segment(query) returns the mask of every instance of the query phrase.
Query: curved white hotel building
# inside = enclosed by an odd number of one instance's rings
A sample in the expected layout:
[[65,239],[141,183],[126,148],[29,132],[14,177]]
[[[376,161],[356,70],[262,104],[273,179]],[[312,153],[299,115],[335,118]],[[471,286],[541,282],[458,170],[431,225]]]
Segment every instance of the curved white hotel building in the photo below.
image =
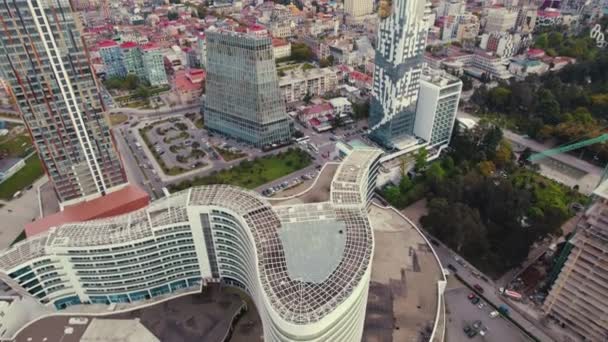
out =
[[23,294],[37,298],[41,303],[61,309],[73,304],[135,302],[190,287],[195,288],[208,281],[219,281],[242,288],[250,294],[261,316],[266,341],[358,341],[362,336],[374,244],[372,231],[367,215],[367,207],[374,188],[380,151],[373,149],[354,150],[339,167],[332,181],[329,200],[324,202],[272,205],[257,193],[226,185],[197,187],[179,192],[132,213],[107,219],[63,225],[19,243],[0,255],[0,278]]

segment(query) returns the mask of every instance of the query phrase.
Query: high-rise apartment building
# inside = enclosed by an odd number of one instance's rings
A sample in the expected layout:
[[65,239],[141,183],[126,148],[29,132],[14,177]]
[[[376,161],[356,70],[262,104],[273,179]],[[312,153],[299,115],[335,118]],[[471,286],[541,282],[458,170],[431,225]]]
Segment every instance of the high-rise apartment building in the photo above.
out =
[[383,10],[380,14],[380,22],[378,30],[373,87],[369,119],[372,138],[384,146],[399,148],[399,139],[413,133],[420,76],[422,72],[428,24],[426,20],[430,10],[426,1],[404,0],[393,0],[391,8],[387,11]]
[[153,43],[149,43],[141,47],[142,59],[143,65],[143,69],[145,72],[147,81],[153,86],[167,84],[168,82],[165,70],[164,62],[162,52],[161,54],[160,48]]
[[450,140],[456,117],[460,95],[461,94],[462,82],[457,78],[439,70],[426,69],[421,78],[419,94],[416,111],[416,117],[414,129],[414,134],[427,142],[429,147],[447,146]]
[[291,119],[286,115],[285,102],[279,87],[273,51],[272,41],[269,36],[262,36],[226,31],[206,32],[207,48],[207,64],[206,95],[204,107],[205,124],[210,130],[217,131],[257,146],[263,146],[287,140],[291,137],[292,125]]
[[68,1],[45,1],[15,0],[0,6],[0,17],[3,23],[0,36],[0,70],[10,85],[20,112],[31,135],[45,170],[53,185],[62,205],[67,205],[101,196],[123,187],[128,181],[112,141],[108,125],[102,114],[103,110],[96,79],[90,67],[87,50],[81,37],[79,20],[73,14]]
[[134,42],[125,42],[120,45],[122,56],[122,61],[124,65],[125,70],[127,74],[132,74],[136,75],[141,79],[146,79],[147,77],[146,73],[143,66],[142,53],[140,48],[138,44]]
[[505,32],[513,29],[517,23],[518,15],[518,11],[512,11],[505,8],[492,8],[488,10],[485,22],[484,32]]
[[576,233],[565,248],[570,250],[568,257],[543,304],[543,311],[580,337],[583,341],[605,341],[608,336],[608,181],[604,181],[593,193],[598,197],[586,213]]
[[98,44],[100,56],[105,66],[106,76],[109,77],[124,77],[126,73],[122,59],[122,54],[120,46],[115,41],[111,40],[104,40]]
[[373,13],[373,0],[344,0],[344,12],[349,15],[353,17],[358,17],[367,15]]

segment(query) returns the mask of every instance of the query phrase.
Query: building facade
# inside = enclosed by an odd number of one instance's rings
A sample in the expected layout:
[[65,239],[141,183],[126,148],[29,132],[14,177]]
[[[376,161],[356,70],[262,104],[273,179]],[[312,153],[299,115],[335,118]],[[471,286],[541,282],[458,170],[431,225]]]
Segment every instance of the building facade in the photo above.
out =
[[127,74],[133,74],[137,76],[141,79],[147,79],[146,72],[143,65],[142,52],[137,43],[131,42],[125,42],[120,45],[121,49],[122,59]]
[[426,18],[430,10],[426,1],[400,0],[393,0],[391,11],[380,15],[380,23],[378,29],[374,76],[369,120],[372,138],[382,145],[389,147],[398,147],[398,141],[401,137],[412,134],[414,124],[420,76],[422,72],[428,25]]
[[209,129],[247,142],[256,146],[269,145],[290,140],[293,124],[286,112],[284,99],[281,95],[278,82],[271,38],[227,31],[207,32],[207,72],[206,95],[204,107],[205,124]]
[[109,40],[104,40],[98,44],[99,52],[101,58],[106,69],[106,77],[124,77],[126,73],[122,59],[122,55],[121,50],[119,46],[115,41]]
[[141,47],[142,52],[142,56],[143,68],[146,76],[146,80],[153,86],[161,85],[169,83],[166,75],[163,57],[159,47],[153,43],[149,43]]
[[592,341],[604,341],[608,335],[608,203],[608,182],[604,181],[594,192],[596,200],[585,214],[574,236],[564,248],[571,250],[557,278],[544,302],[542,309],[548,315],[556,320],[583,340]]
[[37,2],[18,0],[0,7],[0,16],[4,23],[0,37],[0,70],[10,85],[19,111],[31,136],[46,172],[54,187],[61,205],[68,205],[107,194],[124,186],[127,180],[117,152],[113,144],[110,131],[104,116],[97,81],[91,69],[87,50],[81,38],[80,23],[67,2]]
[[359,17],[371,14],[373,11],[373,0],[344,0],[344,12],[349,15],[353,17]]
[[414,131],[415,136],[422,138],[427,142],[429,147],[433,147],[448,146],[450,141],[456,117],[462,86],[462,82],[457,78],[442,71],[432,70],[427,69],[421,78]]
[[305,71],[293,72],[287,72],[287,74],[279,79],[279,86],[284,98],[287,103],[303,100],[307,95],[314,96],[321,96],[330,91],[335,90],[338,85],[338,79],[336,70],[329,68],[311,69]]
[[518,17],[518,11],[511,11],[505,8],[492,8],[488,9],[488,13],[486,17],[486,23],[484,28],[484,32],[504,32],[512,30],[516,25]]
[[162,295],[167,296],[184,289],[196,290],[206,283],[219,281],[243,289],[252,297],[262,321],[265,341],[322,341],[349,342],[361,340],[365,316],[374,244],[372,230],[367,217],[367,209],[373,196],[381,150],[363,149],[352,152],[338,168],[331,185],[329,201],[319,203],[273,205],[257,193],[226,185],[216,185],[193,188],[173,194],[133,213],[108,219],[63,225],[17,244],[0,255],[0,278],[24,296],[33,297],[43,304],[59,309],[78,304],[132,303]]

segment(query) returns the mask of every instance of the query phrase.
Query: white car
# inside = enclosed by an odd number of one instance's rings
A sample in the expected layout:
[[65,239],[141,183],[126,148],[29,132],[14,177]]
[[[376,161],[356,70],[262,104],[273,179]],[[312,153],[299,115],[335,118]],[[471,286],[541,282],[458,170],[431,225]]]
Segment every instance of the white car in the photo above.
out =
[[492,318],[495,318],[499,316],[499,312],[497,311],[493,311],[488,315]]

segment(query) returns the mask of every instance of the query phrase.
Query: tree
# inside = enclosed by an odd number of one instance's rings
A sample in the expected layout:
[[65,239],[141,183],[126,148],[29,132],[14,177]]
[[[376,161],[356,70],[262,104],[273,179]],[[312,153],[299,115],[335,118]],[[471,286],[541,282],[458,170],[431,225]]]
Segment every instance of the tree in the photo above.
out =
[[478,168],[481,174],[487,177],[493,175],[496,170],[496,168],[495,164],[491,161],[483,161],[478,164]]
[[471,78],[468,76],[464,75],[460,78],[463,83],[462,90],[464,91],[468,91],[472,89],[473,89],[473,82]]
[[312,97],[313,96],[309,93],[311,92],[307,92],[303,100],[306,104],[310,104]]
[[528,147],[526,147],[522,152],[519,157],[518,160],[519,165],[522,166],[527,165],[530,163],[529,158],[532,154],[532,150]]
[[505,111],[509,102],[511,94],[511,90],[508,88],[502,86],[498,86],[490,90],[488,94],[488,104],[491,109],[498,111]]
[[510,145],[506,140],[502,140],[494,156],[493,161],[497,167],[502,169],[506,166],[511,163],[513,154],[512,149]]
[[176,12],[171,11],[167,13],[167,19],[171,21],[179,19],[177,18],[179,17],[177,12]]
[[354,114],[355,119],[364,119],[368,117],[369,115],[369,109],[370,105],[369,101],[367,101],[363,103],[358,103],[356,102],[352,103],[353,114]]
[[417,174],[424,170],[424,169],[427,165],[428,151],[423,147],[418,150],[415,156],[415,161],[414,170]]
[[319,63],[320,67],[327,67],[333,65],[334,59],[333,55],[329,55],[328,57],[324,58],[321,59]]

